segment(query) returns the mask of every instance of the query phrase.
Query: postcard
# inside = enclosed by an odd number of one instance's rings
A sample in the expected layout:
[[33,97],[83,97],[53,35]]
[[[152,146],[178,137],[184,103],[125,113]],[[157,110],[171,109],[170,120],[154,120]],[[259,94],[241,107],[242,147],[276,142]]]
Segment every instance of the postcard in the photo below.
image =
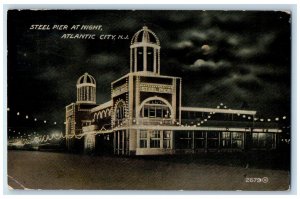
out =
[[291,53],[291,13],[287,11],[157,10],[19,10],[10,9],[7,15],[7,89],[7,149],[7,176],[9,189],[44,190],[164,190],[231,191],[290,191],[291,182]]

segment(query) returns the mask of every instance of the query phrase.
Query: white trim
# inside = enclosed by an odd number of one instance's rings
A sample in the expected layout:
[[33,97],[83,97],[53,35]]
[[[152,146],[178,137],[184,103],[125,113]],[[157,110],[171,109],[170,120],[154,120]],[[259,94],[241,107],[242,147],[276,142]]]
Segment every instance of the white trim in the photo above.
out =
[[70,104],[65,107],[66,109],[66,110],[70,107],[72,106],[73,109],[73,105],[76,103],[72,103]]
[[128,77],[130,73],[127,73],[127,74],[112,82],[111,83],[112,85],[117,82],[123,79],[124,78]]
[[139,43],[135,43],[130,46],[131,49],[141,47],[151,47],[155,49],[160,49],[161,47],[156,44],[152,43],[144,42],[137,42]]
[[256,113],[256,111],[250,110],[243,110],[229,109],[225,109],[209,108],[187,107],[181,107],[181,111],[185,111],[198,112],[208,112],[223,113],[240,114],[255,115]]
[[[96,104],[96,102],[94,101],[76,101],[76,104]],[[89,111],[91,110],[89,109],[84,109]],[[81,110],[83,110],[82,108]]]
[[[164,93],[173,94],[174,90],[174,89],[173,85],[165,84],[149,83],[142,82],[141,84],[140,82],[140,91],[145,92],[151,92]],[[176,81],[175,77],[173,80],[175,79]],[[153,89],[155,90],[150,90]],[[156,90],[157,89],[159,90]]]
[[179,82],[180,83],[179,90],[179,102],[178,106],[179,110],[179,117],[178,118],[180,124],[181,122],[181,118],[182,108],[181,104],[182,106],[182,80],[180,77]]
[[171,76],[161,75],[157,73],[159,72],[155,73],[150,71],[136,71],[138,72],[133,72],[132,74],[137,76],[148,77],[152,77],[163,78],[167,78],[171,79],[175,78],[177,79],[181,79],[181,77]]
[[160,75],[160,74],[148,71],[139,71],[135,72],[131,72],[130,74],[130,72],[116,80],[112,82],[111,81],[111,85],[112,85],[121,80],[124,78],[128,77],[130,75],[137,76],[146,77],[150,77],[165,78],[173,79],[174,78],[179,79],[183,79],[180,77],[172,76]]
[[[112,133],[116,130],[112,130],[113,129],[109,130],[95,130],[86,132],[76,135],[77,136],[82,138],[83,136],[90,135],[105,134]],[[124,131],[126,128],[123,128]]]
[[[132,129],[139,130],[137,129],[154,130],[184,130],[189,131],[193,130],[197,131],[219,131],[238,132],[251,132],[251,128],[237,128],[233,127],[229,128],[221,127],[211,127],[191,126],[169,126],[149,125],[134,125],[129,128],[127,127],[118,127],[113,129],[114,131],[118,130],[127,129]],[[252,129],[252,132],[257,132],[268,133],[266,132],[273,133],[281,133],[282,131],[281,129],[277,129],[275,128],[271,129],[265,128],[267,129],[254,129],[256,128]]]
[[80,83],[82,84],[77,84],[76,87],[79,88],[87,86],[90,86],[96,88],[96,85],[92,83]]

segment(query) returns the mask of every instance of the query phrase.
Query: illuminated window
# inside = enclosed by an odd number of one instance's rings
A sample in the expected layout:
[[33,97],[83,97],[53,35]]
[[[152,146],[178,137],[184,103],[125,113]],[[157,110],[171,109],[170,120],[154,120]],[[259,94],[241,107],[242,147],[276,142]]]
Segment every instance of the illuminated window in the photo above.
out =
[[163,134],[163,148],[171,148],[171,131],[164,131]]
[[125,118],[125,107],[123,103],[118,103],[116,110],[116,119],[121,119]]
[[243,133],[233,132],[232,135],[232,139],[242,139],[243,137]]
[[252,135],[252,139],[253,147],[256,148],[271,148],[272,146],[272,134],[270,133],[253,133]]
[[232,148],[242,148],[243,142],[243,133],[237,132],[232,132]]
[[155,130],[151,132],[150,143],[150,148],[160,148],[160,131],[156,130]]
[[140,133],[140,148],[147,148],[147,130],[141,130]]
[[148,102],[143,106],[141,113],[141,117],[148,118],[170,118],[171,114],[171,112],[168,106],[163,102],[159,100],[152,100]]
[[231,147],[231,143],[230,132],[222,132],[222,138],[221,136],[222,139],[221,144],[222,142],[222,147],[225,148],[230,148]]

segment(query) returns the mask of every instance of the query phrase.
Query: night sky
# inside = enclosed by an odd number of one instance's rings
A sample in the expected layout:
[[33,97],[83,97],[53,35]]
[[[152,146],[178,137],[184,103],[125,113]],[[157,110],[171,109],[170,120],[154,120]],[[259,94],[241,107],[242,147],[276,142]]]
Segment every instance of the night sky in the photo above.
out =
[[[52,128],[63,129],[65,106],[76,101],[76,81],[85,71],[94,76],[97,82],[97,103],[102,103],[110,100],[110,83],[129,72],[129,50],[130,40],[134,33],[146,25],[159,37],[161,45],[161,74],[178,76],[183,78],[183,106],[215,107],[222,102],[232,109],[245,108],[258,111],[258,116],[263,117],[290,116],[291,74],[291,15],[285,12],[264,11],[114,11],[88,10],[84,11],[58,10],[47,11],[11,10],[8,14],[7,40],[8,44],[8,106],[10,110],[8,114],[9,128],[20,128],[27,125],[24,122],[25,113],[29,115],[27,122],[35,117],[40,120],[56,121],[57,125]],[[66,30],[29,30],[32,24],[55,25],[89,25],[102,25],[103,29],[94,31]],[[62,34],[96,34],[96,40],[80,39],[61,39]],[[130,39],[118,40],[101,40],[97,37],[102,34],[128,35]],[[16,112],[20,112],[20,116],[16,117]]]

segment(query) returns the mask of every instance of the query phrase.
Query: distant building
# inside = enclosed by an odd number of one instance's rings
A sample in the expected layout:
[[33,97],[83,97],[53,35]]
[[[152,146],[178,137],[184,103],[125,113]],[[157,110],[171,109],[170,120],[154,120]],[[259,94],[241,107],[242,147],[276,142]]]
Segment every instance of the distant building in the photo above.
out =
[[96,104],[96,79],[87,73],[79,78],[77,82],[77,101],[66,107],[66,143],[69,150],[99,151],[105,153],[112,153],[120,155],[154,155],[184,153],[192,153],[212,151],[240,151],[258,149],[269,150],[277,148],[279,136],[282,132],[277,123],[257,120],[255,110],[239,110],[229,109],[222,104],[216,108],[188,107],[182,106],[182,78],[160,75],[160,43],[155,33],[145,26],[135,33],[131,41],[130,50],[130,72],[122,77],[111,83],[111,100],[100,105]]

